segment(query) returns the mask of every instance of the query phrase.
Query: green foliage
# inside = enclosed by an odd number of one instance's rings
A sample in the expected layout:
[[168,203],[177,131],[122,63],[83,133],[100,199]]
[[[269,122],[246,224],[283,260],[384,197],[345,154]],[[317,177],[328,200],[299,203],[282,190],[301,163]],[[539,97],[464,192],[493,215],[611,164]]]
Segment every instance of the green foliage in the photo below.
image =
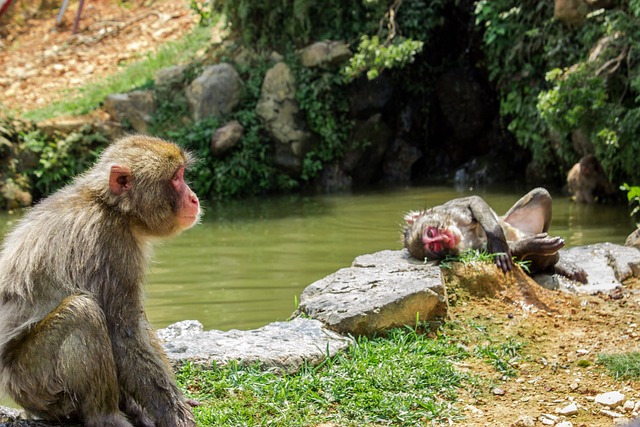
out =
[[363,33],[371,33],[377,29],[378,22],[385,12],[386,2],[381,0],[360,0],[352,2],[344,2],[340,0],[319,1],[315,0],[220,0],[220,7],[231,26],[241,33],[244,43],[252,46],[280,48],[291,45],[301,46],[312,40],[330,39],[335,40],[351,40]]
[[[474,263],[494,263],[495,259],[498,254],[494,253],[490,253],[483,249],[482,250],[476,249],[468,249],[455,256],[447,255],[439,264],[441,268],[450,269],[453,262],[458,262],[462,263],[466,266],[471,265]],[[517,265],[521,267],[524,271],[529,272],[530,261],[524,261],[513,258],[513,262]]]
[[457,371],[451,362],[469,356],[461,348],[445,337],[433,339],[418,333],[412,328],[393,329],[385,338],[359,338],[348,350],[324,361],[319,367],[304,366],[297,374],[276,373],[262,370],[255,366],[245,367],[232,363],[225,367],[214,366],[206,371],[187,364],[178,375],[179,383],[204,405],[194,409],[198,425],[234,425],[312,426],[327,422],[343,426],[382,425],[409,426],[448,422],[459,418],[458,411],[452,403],[456,401],[456,391],[470,377]]
[[83,131],[75,132],[63,139],[45,137],[39,130],[33,130],[22,134],[21,138],[24,144],[24,149],[37,156],[37,163],[32,168],[28,168],[25,173],[32,183],[32,190],[36,199],[49,195],[68,183],[72,178],[82,172],[93,164],[102,148],[107,144],[107,139],[103,134],[95,133],[88,128]]
[[531,150],[534,160],[550,177],[563,175],[582,153],[577,153],[570,139],[571,132],[579,130],[588,137],[595,155],[609,176],[615,180],[639,180],[640,176],[635,160],[640,156],[640,146],[636,143],[640,137],[639,112],[640,76],[635,46],[640,42],[640,29],[637,25],[637,2],[617,9],[601,10],[588,14],[583,24],[569,27],[552,18],[553,3],[529,1],[523,3],[510,0],[482,1],[476,5],[476,23],[482,29],[488,72],[500,91],[501,102],[500,111],[508,129],[515,135],[519,144]]
[[[555,85],[551,90],[540,92],[538,99],[538,108],[542,117],[551,128],[561,134],[569,134],[572,130],[581,129],[591,134],[593,125],[606,113],[607,99],[606,83],[604,78],[593,76],[584,63],[570,70],[554,69],[547,73],[546,80]],[[572,146],[568,140],[562,140],[566,143],[557,146],[557,152],[566,163],[574,163],[577,159]]]
[[419,40],[428,43],[431,38],[432,32],[442,26],[445,22],[443,11],[444,7],[449,3],[449,0],[432,0],[428,1],[420,0],[403,0],[396,11],[395,16],[396,30],[399,35],[407,39]]
[[[640,180],[640,173],[636,165],[636,160],[640,155],[640,146],[637,142],[640,137],[640,68],[634,65],[636,54],[634,48],[640,41],[640,31],[635,23],[635,19],[619,10],[600,14],[600,20],[603,36],[598,43],[597,51],[599,55],[591,55],[590,59],[583,59],[566,71],[554,70],[549,74],[549,81],[554,85],[551,89],[540,94],[539,110],[550,128],[562,135],[574,130],[580,130],[588,136],[596,156],[609,176],[619,180]],[[564,159],[575,160],[566,156],[565,152],[571,152],[573,148],[568,139],[562,139],[557,149]]]
[[344,75],[349,82],[365,72],[368,79],[372,80],[379,76],[385,69],[400,68],[413,61],[416,55],[422,50],[424,43],[421,41],[394,39],[393,43],[389,45],[381,45],[377,36],[370,37],[364,34],[361,38],[357,51],[350,60],[343,70]]
[[[632,210],[630,214],[633,217],[637,219],[640,215],[640,186],[630,186],[626,183],[622,185],[621,189],[627,192],[627,197],[629,202],[631,206],[633,206]],[[640,222],[635,225],[640,226]]]
[[[198,159],[187,174],[194,191],[202,197],[215,197],[220,198],[243,197],[277,191],[288,191],[296,187],[298,183],[270,165],[270,147],[261,122],[255,112],[255,106],[259,97],[262,82],[269,64],[265,60],[259,63],[237,68],[245,82],[239,107],[236,112],[220,118],[208,118],[191,124],[187,101],[184,96],[175,96],[175,90],[158,90],[155,95],[158,107],[153,119],[153,133],[172,140],[194,153]],[[211,151],[211,139],[217,128],[232,120],[236,120],[245,128],[241,142],[222,158],[215,158]],[[185,71],[184,83],[190,81],[199,71],[198,67]]]
[[219,16],[215,8],[216,2],[209,0],[190,0],[189,6],[193,12],[199,17],[198,24],[203,27],[208,27],[213,25],[217,20]]
[[636,380],[640,379],[640,352],[628,352],[630,353],[614,354],[602,354],[598,355],[597,363],[604,366],[614,378],[622,380]]
[[328,73],[321,70],[301,67],[297,61],[292,58],[289,60],[297,81],[296,99],[300,109],[304,114],[310,130],[318,136],[318,140],[305,157],[301,176],[304,181],[309,181],[317,176],[324,166],[342,157],[348,147],[348,137],[353,126],[353,122],[347,116],[349,107],[342,78],[336,73]]

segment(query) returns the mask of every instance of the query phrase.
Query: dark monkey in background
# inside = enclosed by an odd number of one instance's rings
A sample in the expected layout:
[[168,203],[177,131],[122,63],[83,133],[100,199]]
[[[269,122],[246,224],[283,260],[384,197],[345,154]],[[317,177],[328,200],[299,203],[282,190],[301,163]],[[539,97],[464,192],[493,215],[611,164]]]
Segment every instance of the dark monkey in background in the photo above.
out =
[[197,223],[201,213],[198,199],[185,182],[184,173],[190,159],[188,154],[172,143],[145,136],[129,136],[115,142],[106,149],[93,167],[70,184],[32,208],[6,238],[0,256],[0,383],[9,395],[30,414],[52,421],[81,420],[89,427],[169,426],[190,427],[196,425],[189,405],[176,385],[173,373],[159,342],[144,313],[142,289],[152,240],[175,235]]
[[512,257],[531,262],[530,268],[532,273],[546,271],[551,269],[574,280],[585,282],[587,277],[584,271],[568,263],[560,262],[558,252],[564,245],[564,239],[547,235],[552,215],[552,199],[547,189],[537,188],[524,195],[504,216],[499,217],[480,196],[471,196],[452,200],[442,205],[422,211],[409,212],[405,217],[404,244],[411,256],[417,259],[441,260],[449,255],[454,256],[467,249],[485,249],[490,253],[495,254],[495,264],[505,272],[512,270],[513,264]]

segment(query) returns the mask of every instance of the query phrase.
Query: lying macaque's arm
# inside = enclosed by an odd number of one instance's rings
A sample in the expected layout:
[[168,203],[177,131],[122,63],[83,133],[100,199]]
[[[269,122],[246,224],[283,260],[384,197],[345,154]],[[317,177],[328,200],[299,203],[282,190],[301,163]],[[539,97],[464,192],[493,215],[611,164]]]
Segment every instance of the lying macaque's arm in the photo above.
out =
[[471,212],[474,218],[483,229],[487,237],[487,251],[495,255],[495,264],[505,272],[510,271],[513,267],[510,249],[501,226],[495,213],[481,197],[477,196],[471,196],[463,200],[468,200],[468,208]]

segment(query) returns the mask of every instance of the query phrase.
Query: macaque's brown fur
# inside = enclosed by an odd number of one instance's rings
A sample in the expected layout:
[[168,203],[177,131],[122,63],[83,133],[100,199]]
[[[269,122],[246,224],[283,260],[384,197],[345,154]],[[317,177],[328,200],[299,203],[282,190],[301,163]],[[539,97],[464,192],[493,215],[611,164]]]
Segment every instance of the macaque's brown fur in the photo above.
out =
[[584,157],[572,167],[567,176],[568,189],[577,203],[594,204],[597,197],[610,195],[615,192],[615,188],[606,176],[600,164],[592,154]]
[[189,163],[189,156],[173,143],[145,136],[130,136],[117,141],[106,149],[93,167],[70,184],[34,207],[6,238],[0,256],[0,383],[10,396],[30,414],[52,421],[79,419],[87,426],[102,427],[161,426],[189,427],[196,426],[189,405],[177,387],[171,368],[144,313],[142,294],[151,240],[175,235],[198,221],[200,210],[198,199],[183,180],[184,169]]

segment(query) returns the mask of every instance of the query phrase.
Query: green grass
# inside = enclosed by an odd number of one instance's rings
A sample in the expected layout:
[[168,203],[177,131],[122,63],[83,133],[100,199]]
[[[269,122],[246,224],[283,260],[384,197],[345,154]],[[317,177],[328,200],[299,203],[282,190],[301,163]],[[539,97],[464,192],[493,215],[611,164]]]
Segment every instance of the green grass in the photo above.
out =
[[628,352],[630,353],[614,354],[600,354],[597,361],[607,369],[614,378],[624,380],[632,379],[636,380],[640,379],[640,352]]
[[205,369],[188,364],[177,374],[181,385],[192,397],[201,401],[202,405],[194,410],[199,426],[255,426],[259,425],[284,426],[313,426],[326,421],[341,426],[385,425],[404,426],[424,425],[430,422],[445,424],[450,420],[460,419],[459,410],[455,405],[458,388],[473,385],[475,380],[470,376],[455,369],[453,362],[469,356],[466,351],[443,335],[438,338],[429,338],[410,328],[392,330],[386,338],[361,338],[345,352],[327,360],[318,367],[305,367],[298,373],[291,375],[260,370],[258,366],[242,367],[235,364]]
[[117,74],[87,84],[75,91],[70,91],[64,100],[53,103],[44,108],[22,113],[24,118],[29,120],[38,121],[62,115],[78,115],[85,114],[97,108],[109,94],[128,92],[136,88],[147,86],[152,83],[156,71],[163,68],[184,63],[195,57],[197,51],[208,46],[210,42],[211,28],[196,26],[193,30],[178,41],[163,45],[158,51],[149,54],[139,61],[129,65]]
[[[476,263],[494,263],[497,254],[487,252],[486,250],[472,249],[468,249],[455,256],[448,256],[439,263],[440,267],[449,269],[451,267],[451,263],[456,262],[462,263],[466,266]],[[520,266],[525,272],[529,272],[529,267],[530,261],[525,261],[519,260],[514,257],[513,260],[514,264]]]
[[517,372],[515,365],[520,359],[520,354],[523,347],[523,343],[515,340],[512,338],[508,338],[505,342],[497,343],[491,343],[479,346],[475,349],[475,353],[493,366],[499,372],[508,377],[517,377]]

